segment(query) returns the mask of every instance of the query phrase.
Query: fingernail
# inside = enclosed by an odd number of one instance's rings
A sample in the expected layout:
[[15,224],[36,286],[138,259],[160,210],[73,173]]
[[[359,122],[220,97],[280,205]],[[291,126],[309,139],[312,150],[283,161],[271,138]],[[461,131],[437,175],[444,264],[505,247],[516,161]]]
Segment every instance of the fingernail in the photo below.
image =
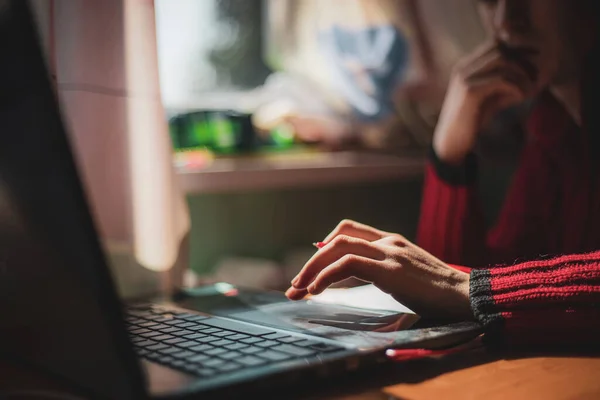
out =
[[299,279],[295,279],[292,283],[292,286],[296,289],[302,289],[306,288],[302,286],[301,283],[301,279],[297,278]]
[[315,284],[314,283],[310,285],[307,289],[310,294],[317,294],[315,293],[316,289],[317,289]]
[[319,249],[323,248],[325,245],[325,243],[323,242],[317,242],[312,244],[314,245],[314,246]]

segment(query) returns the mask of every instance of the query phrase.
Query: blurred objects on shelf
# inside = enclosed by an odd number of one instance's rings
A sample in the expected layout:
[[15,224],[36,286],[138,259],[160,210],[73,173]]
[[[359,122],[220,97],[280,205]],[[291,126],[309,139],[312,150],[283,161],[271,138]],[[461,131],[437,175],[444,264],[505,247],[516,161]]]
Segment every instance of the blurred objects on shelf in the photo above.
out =
[[193,149],[180,151],[175,152],[174,161],[175,167],[179,170],[199,170],[207,168],[211,165],[214,159],[214,154],[206,149]]
[[177,114],[170,118],[169,125],[173,146],[176,152],[195,150],[207,150],[217,155],[238,154],[244,154],[267,150],[276,151],[290,149],[295,143],[294,133],[280,125],[275,125],[262,135],[258,135],[252,121],[252,115],[231,110],[201,110]]
[[329,149],[337,149],[352,141],[355,136],[352,125],[347,118],[332,106],[323,90],[312,82],[300,76],[281,72],[272,74],[267,80],[262,89],[261,101],[256,108],[252,118],[253,124],[259,133],[264,136],[277,132],[283,132],[288,136],[292,136],[300,143],[318,143]]
[[157,22],[162,94],[166,109],[170,111],[173,142],[175,150],[206,149],[218,156],[288,151],[298,146],[313,145],[323,150],[366,149],[402,155],[428,148],[443,100],[452,65],[484,37],[472,0],[324,0],[181,0],[177,1],[159,0],[157,4]]
[[[334,112],[329,113],[349,127],[350,134],[341,136],[361,147],[399,153],[410,149],[428,147],[439,103],[436,86],[434,66],[418,12],[418,3],[414,0],[270,0],[268,10],[269,20],[267,44],[269,62],[278,61],[274,66],[319,88],[321,101],[325,101]],[[311,118],[308,129],[316,124]],[[414,104],[417,98],[424,106]]]
[[485,37],[474,4],[472,0],[341,0],[268,0],[267,61],[271,67],[301,77],[317,86],[338,114],[351,124],[354,136],[363,148],[384,150],[401,154],[408,149],[428,148],[444,97],[450,71],[455,62],[467,53]]

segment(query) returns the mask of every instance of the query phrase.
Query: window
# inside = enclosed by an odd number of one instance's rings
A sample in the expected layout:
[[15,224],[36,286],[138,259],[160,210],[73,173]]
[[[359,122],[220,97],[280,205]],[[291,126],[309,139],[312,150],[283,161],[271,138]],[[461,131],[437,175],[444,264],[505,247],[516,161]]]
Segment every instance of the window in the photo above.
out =
[[166,108],[207,108],[218,107],[219,99],[230,105],[240,92],[246,92],[261,86],[271,71],[263,60],[263,27],[265,3],[261,0],[156,0],[157,36],[161,85]]

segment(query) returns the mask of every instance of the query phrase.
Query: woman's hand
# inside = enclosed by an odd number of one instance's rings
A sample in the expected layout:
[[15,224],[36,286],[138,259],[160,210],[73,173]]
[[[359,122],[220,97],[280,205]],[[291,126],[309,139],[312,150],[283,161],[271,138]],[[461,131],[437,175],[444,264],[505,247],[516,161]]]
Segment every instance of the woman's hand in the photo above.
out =
[[521,63],[509,58],[503,50],[495,43],[487,43],[470,56],[458,63],[453,72],[440,117],[434,134],[433,145],[435,152],[441,160],[450,164],[460,164],[475,145],[478,134],[499,111],[523,102],[536,90],[534,81],[535,77]]
[[456,270],[410,242],[400,235],[382,231],[353,221],[346,220],[341,222],[324,241],[325,245],[309,260],[292,282],[292,287],[285,293],[291,300],[300,300],[308,294],[318,294],[334,283],[353,277],[373,284],[422,316],[468,319],[473,318],[469,300],[469,274]]

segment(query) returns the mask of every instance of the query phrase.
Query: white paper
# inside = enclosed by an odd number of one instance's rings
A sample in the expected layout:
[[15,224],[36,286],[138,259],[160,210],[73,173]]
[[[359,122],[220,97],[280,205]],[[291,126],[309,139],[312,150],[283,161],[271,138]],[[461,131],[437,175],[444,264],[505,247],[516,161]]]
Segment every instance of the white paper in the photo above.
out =
[[398,302],[390,295],[371,284],[350,288],[331,288],[327,289],[321,294],[310,297],[310,300],[322,303],[343,305],[352,307],[356,307],[365,309],[394,311],[404,313],[414,314],[414,312],[402,304]]

